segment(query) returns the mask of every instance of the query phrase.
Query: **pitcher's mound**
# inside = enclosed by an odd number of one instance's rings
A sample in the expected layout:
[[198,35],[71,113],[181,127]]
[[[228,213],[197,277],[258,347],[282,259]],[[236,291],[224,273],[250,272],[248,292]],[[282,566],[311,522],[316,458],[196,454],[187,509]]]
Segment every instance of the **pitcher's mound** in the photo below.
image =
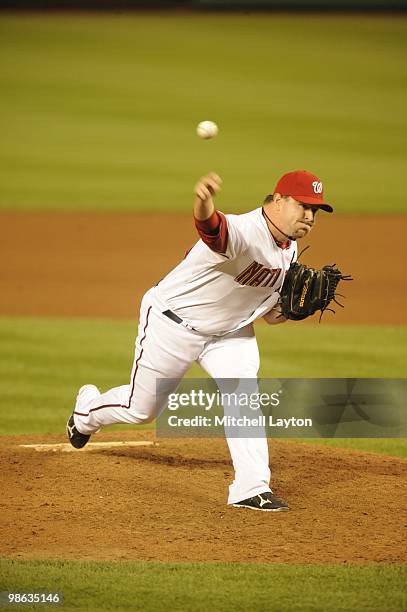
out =
[[[227,507],[226,502],[232,471],[227,445],[223,439],[159,439],[159,445],[104,447],[85,453],[36,452],[31,448],[21,448],[21,444],[65,444],[63,436],[1,437],[0,466],[3,481],[1,502],[0,555],[21,558],[50,558],[106,560],[125,559],[172,561],[234,561],[306,563],[345,562],[402,562],[407,560],[406,548],[403,542],[402,521],[406,515],[405,492],[407,460],[285,441],[271,441],[272,486],[275,493],[289,502],[291,511],[284,513],[265,513]],[[97,442],[138,441],[154,441],[151,432],[116,432],[97,435]]]

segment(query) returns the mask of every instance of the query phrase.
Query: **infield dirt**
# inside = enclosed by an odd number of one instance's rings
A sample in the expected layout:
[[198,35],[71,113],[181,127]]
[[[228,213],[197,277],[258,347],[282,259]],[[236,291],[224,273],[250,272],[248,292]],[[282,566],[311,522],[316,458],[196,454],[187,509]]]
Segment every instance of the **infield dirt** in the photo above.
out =
[[[0,268],[2,295],[0,302],[0,315],[90,317],[123,317],[137,319],[139,305],[144,292],[159,281],[184,255],[197,239],[191,215],[145,215],[127,214],[53,213],[1,213],[2,239],[0,243],[0,259],[7,264]],[[407,235],[407,216],[338,216],[321,213],[310,238],[299,243],[299,248],[312,245],[302,258],[305,263],[315,266],[336,263],[344,273],[351,273],[355,281],[340,285],[340,293],[346,294],[345,309],[337,308],[337,316],[327,312],[323,320],[331,324],[368,323],[394,325],[407,324],[407,292],[405,280],[405,263],[407,259],[407,242],[399,237]]]

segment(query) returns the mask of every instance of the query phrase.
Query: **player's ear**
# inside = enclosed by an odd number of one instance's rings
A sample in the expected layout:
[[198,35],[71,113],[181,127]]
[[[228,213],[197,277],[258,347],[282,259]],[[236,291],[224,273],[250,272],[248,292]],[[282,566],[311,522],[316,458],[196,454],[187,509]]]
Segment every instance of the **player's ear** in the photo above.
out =
[[273,202],[275,203],[278,210],[282,210],[281,209],[283,203],[283,199],[281,195],[282,194],[276,193],[273,196]]

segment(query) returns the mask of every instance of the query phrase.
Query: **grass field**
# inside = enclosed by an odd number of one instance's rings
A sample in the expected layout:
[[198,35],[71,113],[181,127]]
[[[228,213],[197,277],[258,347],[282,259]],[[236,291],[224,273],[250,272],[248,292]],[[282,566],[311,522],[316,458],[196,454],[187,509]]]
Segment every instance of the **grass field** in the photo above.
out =
[[[406,210],[403,193],[406,158],[405,139],[407,96],[404,84],[406,76],[407,21],[404,17],[257,15],[52,15],[0,16],[0,72],[2,137],[0,147],[0,209],[152,210],[189,210],[192,185],[201,174],[214,168],[225,178],[222,205],[225,211],[247,210],[273,189],[279,174],[304,165],[325,179],[328,196],[341,212],[400,212]],[[217,140],[204,143],[195,136],[195,124],[206,117],[218,121],[221,131]]]
[[[201,612],[212,609],[234,612],[253,609],[274,610],[281,612],[323,612],[327,610],[346,612],[350,610],[394,612],[403,610],[405,599],[406,568],[400,565],[386,566],[379,565],[353,566],[258,564],[187,564],[136,563],[132,562],[102,563],[81,562],[21,562],[0,560],[0,569],[6,590],[40,589],[63,592],[64,598],[63,611],[124,610],[173,611],[197,610]],[[24,606],[25,611],[35,608]]]
[[[90,381],[103,389],[128,383],[133,357],[133,347],[136,331],[136,321],[110,320],[0,318],[1,359],[0,364],[0,434],[58,433],[62,432],[78,387]],[[407,348],[407,330],[403,328],[360,326],[299,326],[295,324],[271,328],[265,325],[257,325],[257,333],[262,357],[260,374],[263,378],[296,377],[367,377],[406,378]],[[405,439],[349,440],[323,440],[323,443],[404,456],[407,452]],[[193,366],[188,375],[192,377],[201,377],[206,375],[198,366]],[[282,346],[288,346],[290,350],[282,351]],[[125,425],[112,430],[126,429]]]

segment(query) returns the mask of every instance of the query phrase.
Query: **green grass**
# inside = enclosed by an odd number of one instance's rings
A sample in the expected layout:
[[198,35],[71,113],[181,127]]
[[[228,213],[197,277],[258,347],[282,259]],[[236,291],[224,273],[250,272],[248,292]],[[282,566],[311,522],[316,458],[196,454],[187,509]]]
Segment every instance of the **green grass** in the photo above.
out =
[[[340,211],[395,213],[405,210],[404,179],[406,159],[405,134],[407,115],[406,69],[407,21],[404,17],[353,16],[237,15],[206,14],[60,15],[0,15],[0,110],[1,124],[0,167],[0,209],[107,210],[151,211],[190,210],[192,185],[202,173],[215,168],[225,179],[219,207],[227,211],[243,211],[254,206],[271,190],[282,172],[304,166],[320,175],[326,183],[328,197]],[[200,141],[195,134],[195,124],[207,117],[220,123],[220,136],[212,142]]]
[[315,324],[303,326],[299,323],[289,323],[272,328],[258,324],[256,331],[261,353],[261,362],[260,377],[353,377],[402,378],[407,376],[407,327],[375,326],[332,326],[328,324]]
[[[92,382],[103,390],[128,382],[133,358],[133,346],[137,328],[136,321],[115,320],[8,318],[4,317],[0,321],[0,434],[54,433],[62,432],[78,387],[87,382]],[[363,377],[406,378],[407,348],[407,328],[397,327],[306,325],[288,324],[274,328],[259,324],[256,329],[262,358],[260,376],[265,378],[294,377]],[[407,454],[405,439],[349,440],[325,440],[323,443],[403,456]],[[187,374],[191,377],[202,377],[206,374],[195,364]],[[114,426],[114,431],[130,428],[125,426]]]
[[[223,611],[239,611],[255,609],[283,612],[367,611],[394,612],[402,610],[405,603],[406,568],[401,565],[366,565],[362,566],[255,564],[232,563],[194,564],[172,564],[129,562],[104,563],[84,562],[31,562],[2,560],[0,566],[4,590],[42,589],[52,591],[61,591],[64,595],[63,611],[110,610],[183,611],[187,610],[204,611],[213,609]],[[24,610],[35,609],[24,606]]]

